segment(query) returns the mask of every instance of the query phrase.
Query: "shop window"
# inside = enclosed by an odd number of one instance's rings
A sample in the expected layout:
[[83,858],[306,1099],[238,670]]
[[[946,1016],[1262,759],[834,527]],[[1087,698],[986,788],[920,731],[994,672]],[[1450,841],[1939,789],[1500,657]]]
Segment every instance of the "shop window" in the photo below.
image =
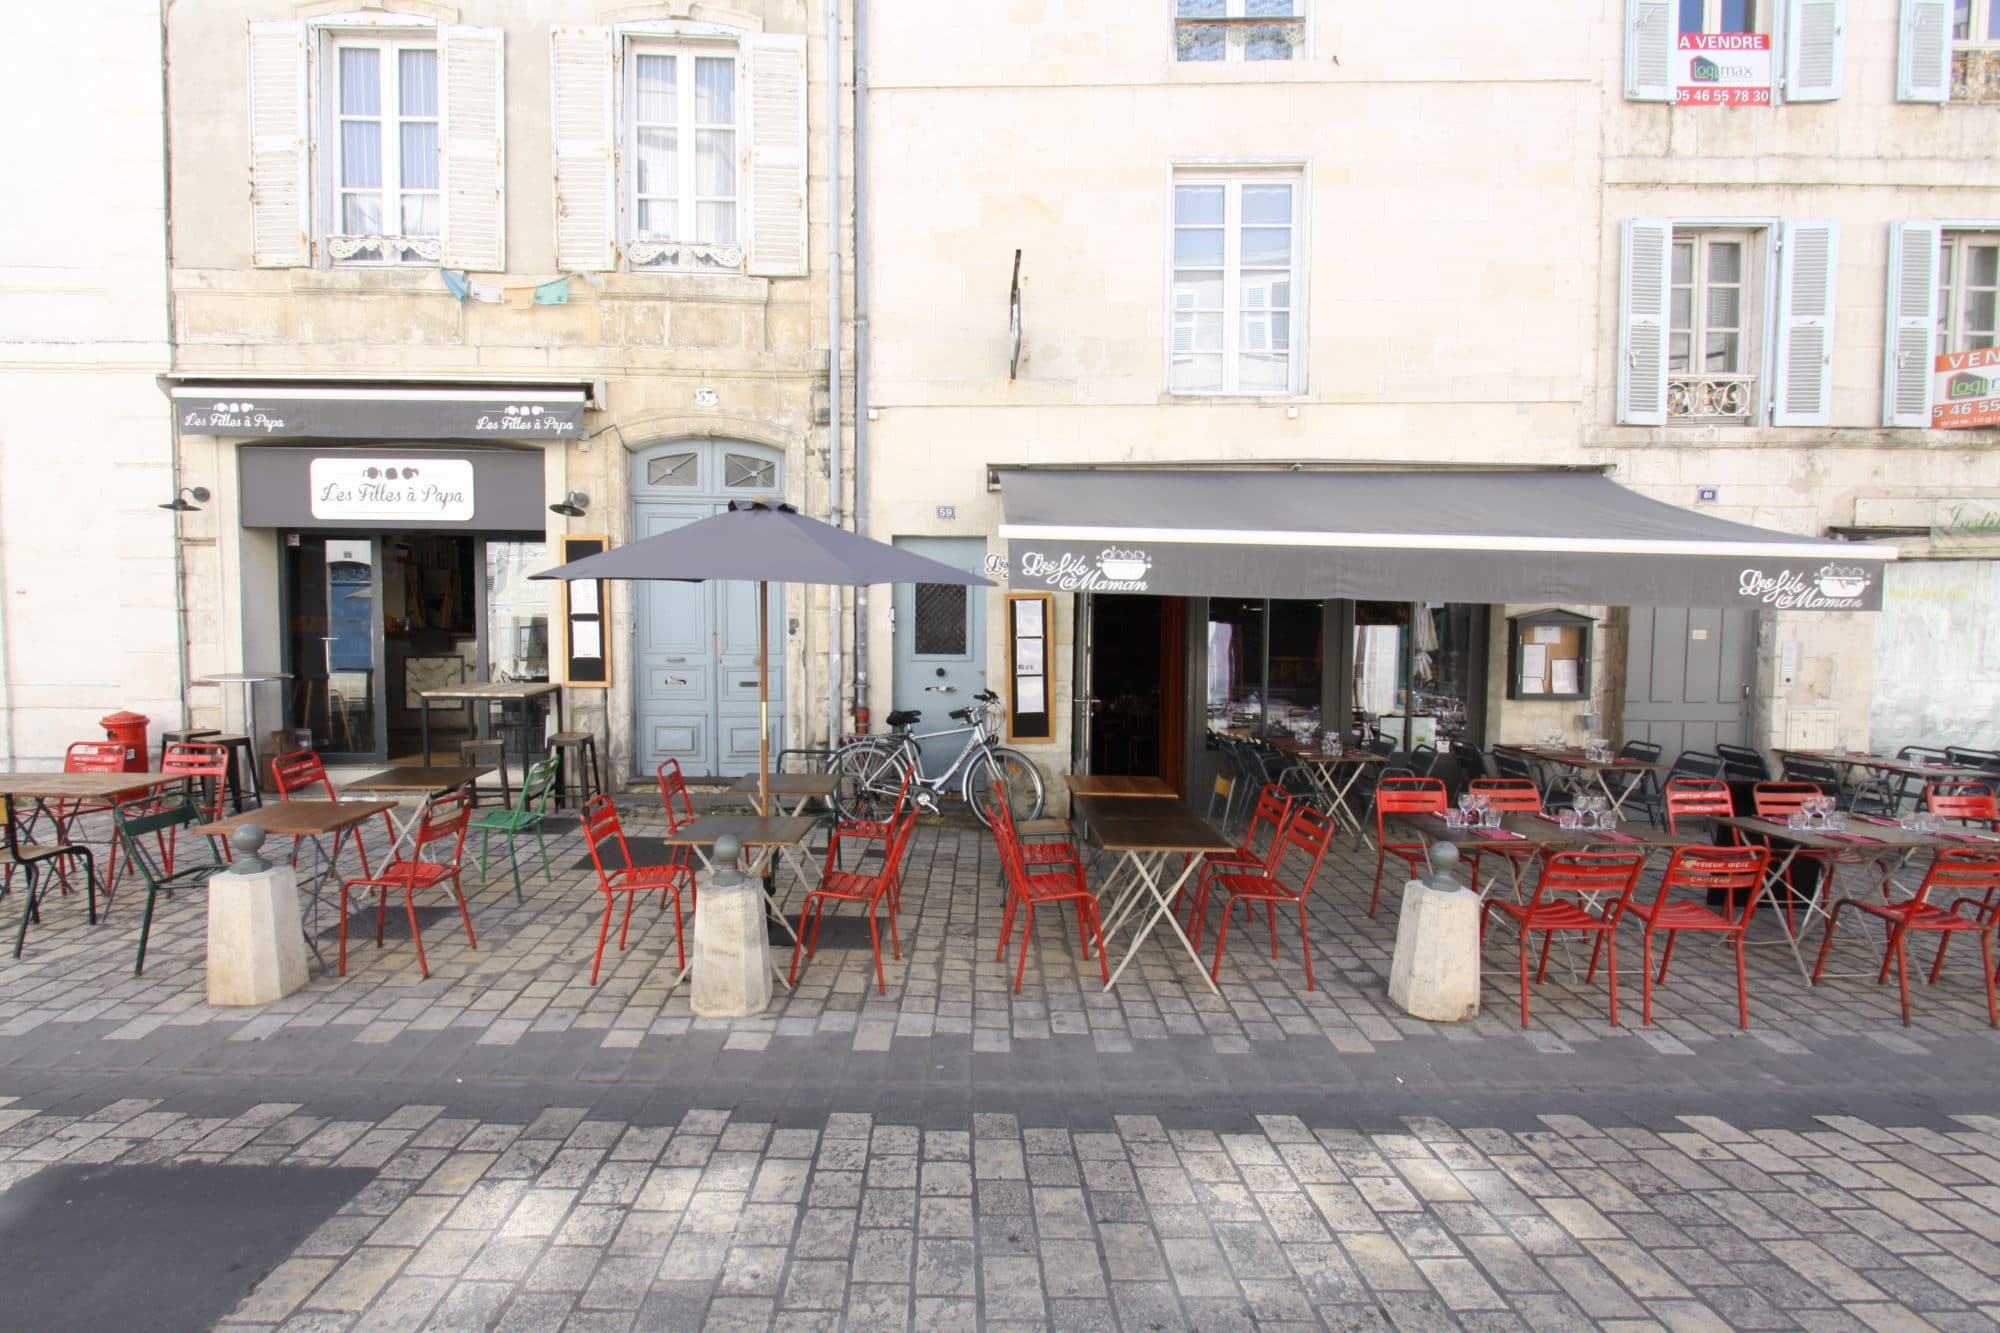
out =
[[647,481],[649,486],[676,487],[694,487],[698,480],[698,456],[693,452],[666,455],[649,460],[647,464]]
[[486,590],[489,670],[494,681],[547,681],[549,677],[549,582],[532,580],[531,575],[549,567],[551,560],[546,542],[489,540],[486,545],[485,586]]
[[774,460],[732,453],[725,455],[725,486],[731,488],[759,488],[768,490],[776,484],[776,465]]
[[959,656],[966,653],[968,640],[968,591],[965,586],[952,584],[918,584],[914,593],[915,626],[913,638],[915,654],[919,656]]
[[1477,705],[1485,640],[1486,608],[1478,604],[1356,601],[1352,653],[1353,722],[1359,735],[1382,737],[1398,749],[1425,744],[1442,750],[1454,741],[1478,746]]
[[1243,739],[1282,736],[1309,737],[1322,728],[1323,636],[1324,608],[1320,601],[1216,598],[1209,602],[1207,715],[1209,730]]
[[1177,0],[1175,11],[1175,59],[1180,62],[1289,61],[1305,57],[1304,0]]

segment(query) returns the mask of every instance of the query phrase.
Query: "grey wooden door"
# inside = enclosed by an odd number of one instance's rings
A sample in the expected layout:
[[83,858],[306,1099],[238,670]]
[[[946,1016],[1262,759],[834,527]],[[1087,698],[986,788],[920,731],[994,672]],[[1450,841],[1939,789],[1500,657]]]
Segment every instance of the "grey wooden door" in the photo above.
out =
[[1742,610],[1631,607],[1622,734],[1628,740],[1648,740],[1661,745],[1666,763],[1682,751],[1712,752],[1717,742],[1746,744],[1755,664],[1755,612]]
[[[985,641],[985,589],[953,584],[897,584],[894,589],[894,671],[891,700],[895,709],[920,709],[925,715],[917,731],[931,732],[964,725],[947,717],[949,711],[966,706],[987,684]],[[979,569],[985,554],[985,539],[897,537],[896,546],[972,572]],[[946,736],[919,747],[926,776],[937,776],[963,750],[966,735]]]

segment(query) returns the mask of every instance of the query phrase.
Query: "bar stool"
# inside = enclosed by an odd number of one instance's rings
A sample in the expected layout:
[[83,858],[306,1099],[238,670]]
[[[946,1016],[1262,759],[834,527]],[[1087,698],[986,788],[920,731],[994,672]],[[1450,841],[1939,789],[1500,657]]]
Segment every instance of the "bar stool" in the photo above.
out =
[[168,749],[171,745],[199,741],[206,741],[221,734],[217,728],[184,728],[182,729],[163,731],[161,735],[159,763],[155,765],[156,771],[164,765]]
[[[259,808],[262,804],[261,785],[255,772],[249,736],[245,735],[212,734],[201,738],[201,743],[223,746],[229,751],[227,789],[234,813],[242,814],[245,804],[246,787],[249,796]],[[247,785],[243,779],[248,774]]]
[[[574,792],[578,806],[593,796],[606,794],[593,732],[564,731],[552,734],[549,742],[550,752],[558,758],[559,772],[556,794],[559,807]],[[573,764],[569,756],[572,752],[577,756]]]
[[[511,807],[511,789],[507,766],[506,742],[499,739],[481,739],[462,742],[459,747],[459,760],[462,765],[471,766],[484,761],[492,761],[498,769],[503,807]],[[481,803],[481,792],[476,779],[467,789],[475,808]]]

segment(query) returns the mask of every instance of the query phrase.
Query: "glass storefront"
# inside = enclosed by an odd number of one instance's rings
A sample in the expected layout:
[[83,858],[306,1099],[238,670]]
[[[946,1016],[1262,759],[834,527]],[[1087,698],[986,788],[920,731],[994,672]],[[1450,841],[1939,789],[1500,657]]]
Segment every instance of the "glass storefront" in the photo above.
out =
[[1479,747],[1479,692],[1483,682],[1483,650],[1487,608],[1471,604],[1379,602],[1354,602],[1353,671],[1353,727],[1366,738],[1383,737],[1398,749],[1425,744],[1441,749],[1456,741]]
[[1245,739],[1279,736],[1310,737],[1322,727],[1324,604],[1318,601],[1214,598],[1208,602],[1207,645],[1208,684],[1207,713],[1209,730]]

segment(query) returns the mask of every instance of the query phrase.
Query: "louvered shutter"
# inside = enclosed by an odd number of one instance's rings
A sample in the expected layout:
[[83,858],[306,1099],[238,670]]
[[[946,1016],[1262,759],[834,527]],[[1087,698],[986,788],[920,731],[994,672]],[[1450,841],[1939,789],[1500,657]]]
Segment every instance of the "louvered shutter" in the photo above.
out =
[[302,21],[251,22],[248,36],[252,263],[261,267],[307,266],[311,261],[311,203],[307,84],[308,28]]
[[1778,320],[1772,422],[1780,426],[1826,426],[1830,424],[1831,367],[1837,250],[1837,225],[1831,221],[1786,223],[1782,233],[1780,260],[1780,311]]
[[1951,0],[1902,0],[1899,32],[1897,100],[1908,102],[1944,103],[1948,100],[1950,85],[1952,15]]
[[1659,219],[1630,219],[1623,223],[1621,241],[1620,335],[1617,386],[1617,418],[1620,423],[1638,425],[1664,425],[1666,420],[1668,304],[1672,222]]
[[746,273],[759,276],[799,276],[807,273],[807,86],[805,37],[793,35],[756,35],[746,39],[751,131],[746,175]]
[[1894,427],[1927,427],[1931,425],[1931,396],[1936,348],[1938,270],[1942,230],[1936,223],[1912,222],[1891,225],[1885,346],[1884,425]]
[[442,138],[443,262],[447,267],[492,271],[504,268],[504,42],[502,29],[446,25],[439,29],[442,76]]
[[614,127],[615,53],[613,30],[603,27],[558,27],[553,31],[551,59],[552,129],[555,146],[555,226],[558,265],[565,270],[599,271],[614,268],[617,261],[615,225],[617,177]]
[[1787,46],[1784,87],[1786,100],[1797,102],[1835,100],[1842,95],[1846,0],[1792,0],[1786,24]]
[[1668,0],[1626,0],[1625,65],[1627,99],[1671,102],[1674,98],[1673,61],[1677,36],[1674,7]]

